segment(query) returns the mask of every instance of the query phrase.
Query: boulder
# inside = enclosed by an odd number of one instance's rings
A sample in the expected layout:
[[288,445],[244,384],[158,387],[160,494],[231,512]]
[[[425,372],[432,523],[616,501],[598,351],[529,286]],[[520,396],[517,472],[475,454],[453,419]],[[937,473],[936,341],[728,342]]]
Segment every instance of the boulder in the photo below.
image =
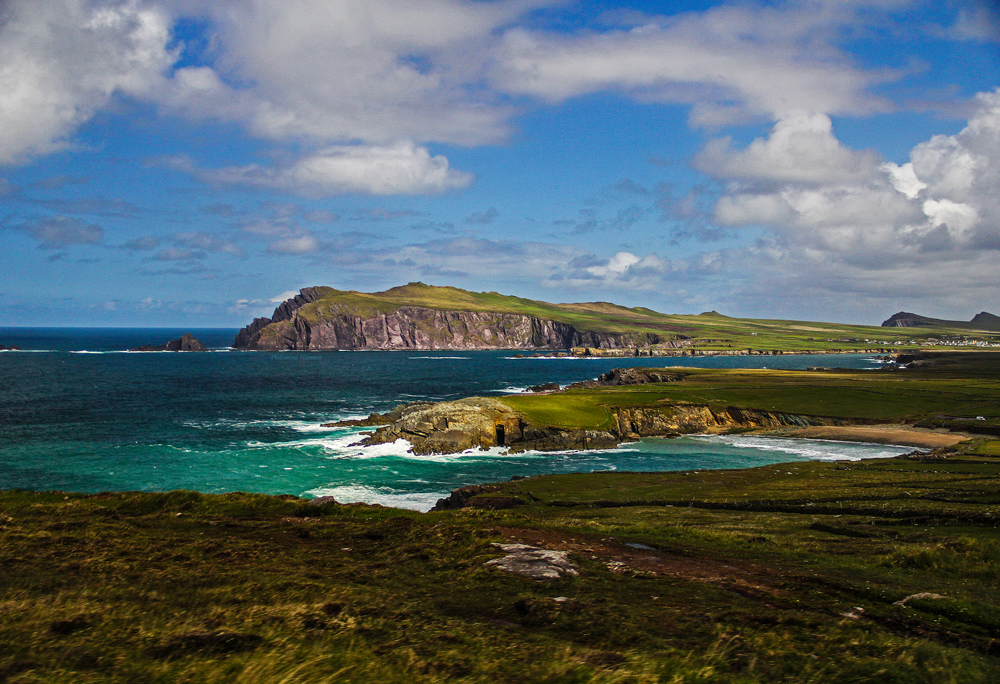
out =
[[568,552],[544,549],[522,544],[504,544],[493,544],[507,554],[502,558],[487,561],[484,565],[490,567],[524,576],[533,579],[560,579],[564,576],[575,576],[579,574],[577,566],[568,559]]

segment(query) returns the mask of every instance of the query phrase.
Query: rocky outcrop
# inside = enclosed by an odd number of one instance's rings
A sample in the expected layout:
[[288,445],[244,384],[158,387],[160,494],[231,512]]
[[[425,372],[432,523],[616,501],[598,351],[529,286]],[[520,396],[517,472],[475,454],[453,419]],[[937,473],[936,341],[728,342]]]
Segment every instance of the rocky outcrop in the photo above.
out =
[[501,490],[500,485],[478,484],[466,486],[452,490],[449,496],[438,500],[432,511],[455,510],[467,507],[491,510],[500,510],[524,505],[528,502],[520,497],[504,496],[489,496]]
[[411,451],[417,454],[440,453],[455,453],[475,448],[487,449],[496,446],[506,446],[523,440],[522,430],[526,424],[521,415],[497,400],[476,397],[450,402],[410,404],[398,407],[391,412],[395,417],[391,423],[380,428],[359,443],[364,446],[393,442],[400,438],[411,442]]
[[601,375],[595,380],[584,381],[571,384],[568,388],[592,388],[608,386],[624,386],[654,383],[676,382],[684,379],[684,374],[653,369],[631,368],[617,368]]
[[148,352],[157,351],[195,351],[193,352],[207,351],[207,348],[190,333],[186,333],[180,338],[169,341],[161,345],[146,344],[129,350],[130,351]]
[[[270,318],[264,317],[256,318],[237,334],[233,347],[239,349],[250,349],[257,348],[263,330],[269,326],[291,320],[297,310],[303,306],[319,299],[322,291],[314,287],[301,289],[299,294],[279,304]],[[295,337],[286,338],[294,344]],[[284,347],[274,346],[275,350]]]
[[[653,436],[669,437],[695,433],[720,432],[736,429],[761,429],[842,424],[836,419],[732,407],[723,409],[689,404],[623,407],[608,407],[612,425],[605,429],[571,429],[530,423],[524,416],[497,400],[488,398],[470,398],[457,401],[397,406],[391,413],[393,418],[359,443],[363,446],[390,443],[400,439],[410,441],[413,454],[456,453],[471,449],[503,446],[514,452],[529,451],[565,451],[612,448],[621,443]],[[376,425],[387,420],[386,416],[379,416],[367,424]],[[331,425],[355,425],[353,421]]]
[[270,318],[257,318],[237,335],[233,345],[236,349],[279,350],[320,350],[547,349],[566,349],[573,347],[620,349],[644,349],[667,342],[655,333],[628,333],[581,331],[566,323],[516,313],[446,310],[417,306],[400,306],[389,313],[348,311],[338,304],[324,306],[322,302],[303,311],[303,307],[320,299],[323,291],[319,288],[305,288],[297,296],[282,303]]
[[568,559],[569,551],[544,549],[528,545],[515,543],[494,543],[493,545],[503,551],[506,555],[501,558],[488,561],[483,566],[522,575],[532,579],[557,580],[567,576],[576,576],[580,574],[576,565]]
[[769,411],[731,407],[721,409],[700,405],[674,404],[669,406],[655,407],[614,407],[610,408],[617,425],[614,431],[621,437],[621,441],[633,441],[642,437],[663,436],[724,431],[736,429],[766,429],[792,426],[833,425],[842,422],[834,419]]

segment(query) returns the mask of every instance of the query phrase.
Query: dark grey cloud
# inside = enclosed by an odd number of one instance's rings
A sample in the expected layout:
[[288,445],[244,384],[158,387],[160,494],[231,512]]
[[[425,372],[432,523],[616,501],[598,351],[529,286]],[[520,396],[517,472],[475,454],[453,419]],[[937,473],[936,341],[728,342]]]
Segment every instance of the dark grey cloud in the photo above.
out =
[[77,245],[94,245],[101,244],[104,239],[104,231],[101,226],[75,218],[59,216],[30,221],[20,225],[19,228],[27,232],[37,240],[41,249],[61,249]]
[[490,225],[498,218],[499,214],[496,208],[490,206],[487,210],[471,213],[465,220],[465,223],[483,225]]

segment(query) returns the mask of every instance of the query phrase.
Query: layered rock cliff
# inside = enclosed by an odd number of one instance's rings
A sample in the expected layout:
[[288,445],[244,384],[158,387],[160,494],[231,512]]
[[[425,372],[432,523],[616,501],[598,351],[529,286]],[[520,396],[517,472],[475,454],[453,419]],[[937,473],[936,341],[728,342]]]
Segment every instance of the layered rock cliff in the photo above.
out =
[[368,311],[361,313],[339,304],[323,305],[323,288],[305,288],[295,297],[278,306],[271,318],[257,318],[238,334],[233,346],[238,349],[273,350],[375,350],[494,349],[567,349],[571,347],[612,348],[684,347],[687,341],[668,339],[654,333],[629,333],[582,331],[567,323],[516,313],[450,310],[416,306],[400,306],[389,312]]

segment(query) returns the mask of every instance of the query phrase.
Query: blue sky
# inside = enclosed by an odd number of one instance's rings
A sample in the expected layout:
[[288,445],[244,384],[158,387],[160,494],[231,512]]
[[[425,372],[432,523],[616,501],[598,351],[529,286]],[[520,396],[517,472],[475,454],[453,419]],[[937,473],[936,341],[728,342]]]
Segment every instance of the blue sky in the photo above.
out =
[[611,301],[669,312],[877,323],[900,309],[965,320],[984,308],[1000,314],[1000,17],[996,3],[833,0],[785,2],[559,2],[551,0],[217,0],[6,0],[0,11],[0,325],[240,326],[309,284],[373,292],[414,280],[556,301]]

